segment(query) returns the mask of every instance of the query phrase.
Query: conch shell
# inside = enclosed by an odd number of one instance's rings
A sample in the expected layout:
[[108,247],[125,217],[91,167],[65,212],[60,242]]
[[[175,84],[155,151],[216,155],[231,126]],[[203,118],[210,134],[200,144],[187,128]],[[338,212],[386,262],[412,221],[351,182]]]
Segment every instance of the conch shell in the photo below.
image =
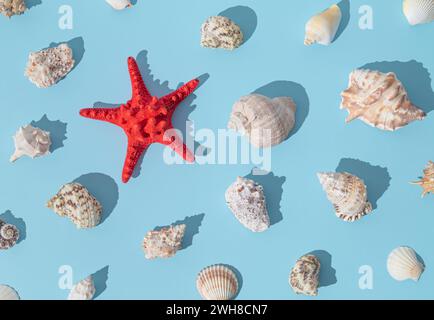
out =
[[434,193],[434,162],[430,161],[429,162],[424,170],[424,177],[419,181],[413,182],[413,184],[417,184],[421,186],[423,189],[422,197],[423,197],[428,193]]
[[408,21],[411,25],[415,25],[427,23],[434,21],[434,0],[403,0],[403,11]]
[[1,220],[0,221],[0,250],[6,250],[14,246],[18,240],[19,238],[19,232],[18,228]]
[[132,5],[130,1],[131,0],[107,0],[105,1],[115,9],[118,10],[122,10],[126,8],[131,7]]
[[279,144],[287,138],[291,130],[294,128],[296,107],[294,101],[289,97],[282,97],[271,99],[265,96],[258,94],[251,94],[241,98],[239,101],[234,104],[228,125],[228,128],[247,136],[252,145],[259,148],[264,148],[273,146]]
[[200,294],[204,300],[230,300],[234,298],[238,292],[238,282],[237,278],[235,274],[231,269],[224,265],[218,264],[220,265],[214,265],[207,267],[200,271],[197,277],[196,284],[198,290]]
[[350,75],[349,84],[349,88],[342,92],[342,98],[341,109],[348,109],[349,115],[346,120],[347,123],[358,118],[370,125],[383,130],[393,131],[406,125],[415,120],[422,120],[426,116],[425,112],[413,105],[409,100],[405,89],[394,73],[383,73],[376,71],[361,69],[353,71]]
[[164,258],[168,258],[174,256],[179,249],[181,249],[182,243],[184,236],[186,228],[186,224],[176,225],[162,228],[159,230],[153,230],[148,232],[144,239],[143,243],[143,247],[145,252],[145,256],[147,259]]
[[13,162],[23,156],[28,156],[33,158],[49,154],[51,152],[49,151],[51,144],[50,133],[37,128],[30,125],[24,127],[20,127],[14,137],[15,150],[14,154],[10,157],[10,161]]
[[95,294],[96,290],[92,277],[93,276],[88,276],[88,277],[81,281],[75,285],[74,285],[69,294],[68,299],[69,300],[92,300]]
[[14,15],[20,15],[24,13],[27,8],[24,0],[0,0],[0,13],[7,17],[10,17]]
[[311,45],[317,43],[324,45],[330,45],[334,39],[342,18],[342,14],[340,9],[338,5],[332,5],[331,7],[319,14],[311,18],[307,23],[305,29],[305,36],[304,45]]
[[305,255],[300,258],[296,263],[291,272],[289,278],[289,283],[295,293],[310,296],[318,296],[319,277],[320,267],[320,262],[315,255]]
[[212,16],[207,19],[203,24],[201,28],[201,46],[208,48],[220,48],[228,50],[233,50],[239,47],[243,42],[243,34],[239,26],[230,19],[226,17],[220,16]]

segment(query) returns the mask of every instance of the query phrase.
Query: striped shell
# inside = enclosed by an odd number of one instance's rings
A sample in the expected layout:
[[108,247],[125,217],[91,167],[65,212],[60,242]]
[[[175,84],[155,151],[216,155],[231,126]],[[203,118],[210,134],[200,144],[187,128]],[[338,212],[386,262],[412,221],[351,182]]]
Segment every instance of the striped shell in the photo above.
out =
[[184,236],[186,228],[186,224],[181,224],[179,225],[171,226],[163,228],[159,230],[153,230],[148,232],[144,239],[143,243],[143,247],[146,259],[164,258],[168,258],[174,256],[177,251],[181,249],[182,243]]
[[208,48],[220,48],[228,50],[232,50],[238,48],[242,44],[243,40],[243,34],[239,26],[227,17],[219,16],[213,16],[208,18],[202,26],[201,31],[201,46]]
[[305,36],[304,45],[311,45],[317,43],[324,45],[330,45],[334,39],[340,23],[341,22],[342,14],[340,9],[338,5],[332,5],[331,7],[317,15],[311,18],[307,23],[305,29]]
[[434,162],[430,161],[429,162],[425,169],[424,170],[424,174],[423,178],[419,181],[413,182],[413,184],[417,184],[421,186],[423,189],[422,197],[423,197],[428,193],[434,193]]
[[25,0],[0,0],[0,13],[7,17],[10,17],[14,15],[20,15],[24,13],[27,8],[25,2]]
[[293,290],[297,294],[301,294],[309,296],[317,296],[318,294],[320,263],[317,257],[313,255],[305,255],[300,258],[296,263],[291,272],[289,278],[289,283]]
[[412,279],[414,281],[418,281],[421,275],[424,270],[423,264],[418,260],[416,252],[412,248],[403,246],[395,249],[389,254],[387,262],[387,269],[389,273],[395,280],[399,281],[403,281],[408,279]]
[[75,285],[74,285],[69,294],[68,299],[69,300],[91,300],[94,296],[96,291],[92,276],[89,276]]
[[434,0],[403,0],[403,11],[408,21],[411,25],[415,25],[427,23],[434,21]]
[[0,301],[3,300],[20,300],[20,298],[18,294],[12,287],[5,285],[0,285]]
[[204,268],[198,275],[196,283],[197,289],[204,300],[231,300],[237,295],[238,291],[238,282],[237,278],[235,274],[231,269],[224,265],[214,265]]
[[19,238],[19,232],[18,228],[1,220],[0,221],[0,250],[6,250],[14,246],[18,240]]

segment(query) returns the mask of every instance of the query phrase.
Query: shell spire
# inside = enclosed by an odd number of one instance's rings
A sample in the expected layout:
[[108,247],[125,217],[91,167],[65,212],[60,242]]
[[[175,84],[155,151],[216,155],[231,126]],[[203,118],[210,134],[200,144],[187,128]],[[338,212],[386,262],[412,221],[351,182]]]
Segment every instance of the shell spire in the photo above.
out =
[[422,197],[424,197],[429,193],[434,193],[434,162],[430,161],[429,161],[426,167],[423,172],[424,172],[424,176],[418,181],[412,182],[412,184],[416,184],[421,186],[423,189]]
[[14,246],[17,242],[19,238],[20,234],[18,228],[15,226],[7,223],[2,220],[0,220],[0,250],[5,250],[9,249]]
[[324,45],[330,45],[333,41],[335,37],[342,18],[342,13],[338,5],[334,4],[329,8],[317,15],[311,18],[307,23],[305,29],[305,37],[304,44],[308,46],[317,43]]

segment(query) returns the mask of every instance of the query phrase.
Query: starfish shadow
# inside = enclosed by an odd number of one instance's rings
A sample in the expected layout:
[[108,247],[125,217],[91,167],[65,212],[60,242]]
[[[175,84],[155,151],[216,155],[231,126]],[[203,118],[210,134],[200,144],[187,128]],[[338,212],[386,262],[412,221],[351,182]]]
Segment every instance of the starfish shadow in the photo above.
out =
[[28,9],[30,9],[34,7],[42,4],[42,0],[25,0],[25,3]]
[[319,286],[320,287],[325,287],[333,285],[337,283],[336,272],[336,271],[332,266],[332,258],[331,254],[324,250],[316,250],[309,253],[316,256],[320,262]]
[[107,286],[109,267],[108,265],[91,275],[94,282],[95,288],[95,294],[93,298],[94,300],[98,297],[106,290]]
[[17,242],[17,244],[18,244],[25,240],[27,235],[26,230],[26,224],[22,218],[16,218],[9,209],[0,215],[0,219],[8,224],[14,225],[19,231],[19,238]]
[[67,139],[66,132],[67,134],[67,123],[62,122],[59,120],[53,121],[49,120],[46,114],[39,120],[37,121],[32,121],[31,124],[33,126],[49,132],[51,141],[50,152],[53,152],[58,149],[64,146],[63,142]]
[[220,13],[219,16],[223,16],[229,18],[239,26],[243,32],[244,38],[243,44],[247,42],[251,38],[257,27],[258,19],[256,14],[254,10],[249,7],[245,6],[236,6],[227,9]]

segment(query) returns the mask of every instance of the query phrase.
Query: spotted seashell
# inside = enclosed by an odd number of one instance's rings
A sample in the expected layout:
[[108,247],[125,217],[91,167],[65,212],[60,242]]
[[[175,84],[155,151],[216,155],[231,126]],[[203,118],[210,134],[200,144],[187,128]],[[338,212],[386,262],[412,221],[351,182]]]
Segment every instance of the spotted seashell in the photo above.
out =
[[295,293],[310,296],[317,296],[318,294],[320,263],[317,257],[313,255],[305,255],[300,258],[296,263],[291,272],[289,278],[289,283]]
[[204,300],[231,300],[237,295],[238,291],[238,282],[237,278],[235,274],[229,267],[219,264],[221,265],[213,265],[205,268],[198,274],[196,282],[197,289]]
[[422,197],[429,193],[434,193],[434,162],[430,161],[429,162],[424,170],[424,175],[422,179],[413,183],[413,184],[417,184],[421,186],[423,189]]
[[10,17],[14,15],[20,15],[25,12],[27,8],[25,2],[25,0],[0,0],[0,13],[7,17]]
[[91,300],[94,296],[96,291],[92,276],[89,276],[75,285],[74,285],[69,294],[68,299],[69,300]]
[[424,266],[419,260],[416,253],[412,248],[403,246],[395,249],[389,254],[387,262],[387,269],[389,273],[395,280],[399,281],[403,281],[409,279],[414,281],[418,281],[420,277],[424,270]]
[[19,238],[19,232],[18,228],[1,220],[0,221],[0,250],[6,250],[14,246],[18,240]]
[[145,237],[143,243],[143,247],[146,259],[164,258],[168,258],[174,256],[177,251],[181,249],[182,243],[184,237],[186,226],[185,224],[176,225],[162,228],[159,230],[153,230],[148,232]]
[[220,48],[230,50],[236,49],[242,44],[243,40],[243,34],[239,26],[227,17],[219,16],[213,16],[208,18],[202,26],[201,31],[201,46],[208,48]]
[[17,292],[12,287],[5,285],[0,285],[0,301],[9,300],[20,300],[20,298]]

